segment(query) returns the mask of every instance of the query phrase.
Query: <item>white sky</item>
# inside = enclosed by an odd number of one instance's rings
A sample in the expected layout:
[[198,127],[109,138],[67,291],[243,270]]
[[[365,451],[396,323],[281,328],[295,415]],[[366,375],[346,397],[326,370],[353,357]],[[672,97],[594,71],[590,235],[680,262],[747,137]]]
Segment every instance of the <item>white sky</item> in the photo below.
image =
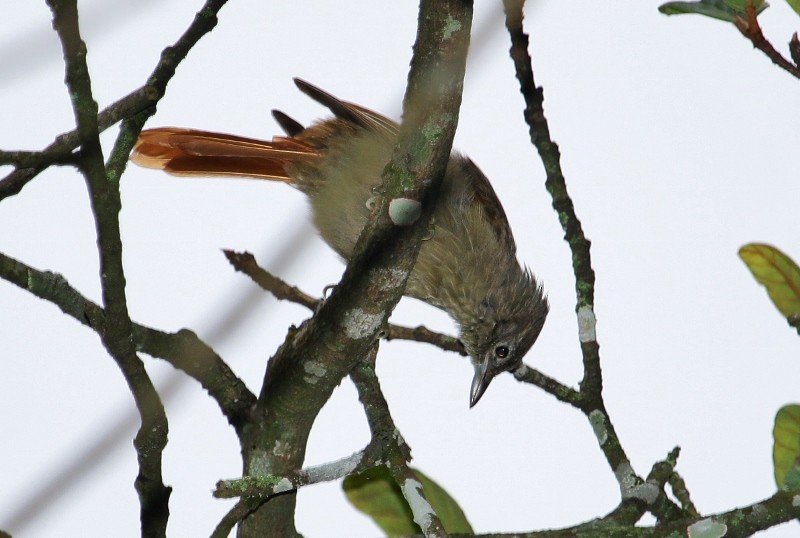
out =
[[[772,243],[800,261],[796,206],[800,197],[798,133],[799,82],[776,68],[727,24],[695,16],[668,18],[657,13],[658,2],[532,1],[527,18],[537,83],[544,85],[547,113],[579,217],[590,240],[597,279],[596,308],[608,410],[635,469],[642,476],[677,443],[684,448],[678,466],[700,511],[711,513],[758,501],[773,494],[771,424],[778,407],[798,400],[798,341],[736,255],[741,244],[755,241]],[[310,230],[303,196],[282,185],[230,180],[186,180],[133,168],[124,176],[122,224],[130,310],[135,321],[166,330],[190,327],[211,343],[255,392],[268,359],[289,327],[309,316],[302,308],[272,300],[226,263],[220,248],[254,251],[262,264],[313,295],[337,280],[344,266]],[[516,531],[569,526],[602,515],[618,504],[617,486],[584,416],[533,387],[517,384],[509,374],[496,379],[476,409],[467,410],[471,368],[466,360],[423,345],[394,342],[382,345],[378,371],[393,414],[421,469],[455,495],[477,532]],[[0,527],[17,537],[138,536],[138,507],[133,486],[136,470],[131,425],[107,457],[87,456],[93,463],[79,478],[57,476],[120,421],[130,420],[133,404],[121,376],[94,334],[44,302],[0,280],[0,329],[4,375],[0,377],[3,440],[0,446]],[[277,107],[306,123],[327,113],[294,88],[290,77],[300,76],[341,97],[397,118],[415,31],[415,2],[235,1],[223,9],[219,25],[181,65],[149,126],[179,125],[267,138],[279,132],[268,111]],[[512,223],[521,257],[545,282],[553,310],[526,362],[565,383],[576,384],[581,372],[569,252],[543,186],[543,171],[529,143],[497,1],[477,3],[474,27],[484,37],[472,51],[456,147],[471,156],[491,178]],[[73,125],[57,41],[44,2],[15,1],[15,16],[0,22],[0,147],[4,149],[39,149]],[[0,250],[38,268],[61,273],[84,294],[99,300],[94,232],[83,181],[70,168],[49,170],[0,206]],[[171,439],[165,453],[165,481],[172,486],[170,536],[207,536],[231,503],[210,498],[216,480],[240,475],[239,449],[233,431],[196,382],[186,382],[167,399]],[[175,41],[200,5],[199,1],[88,0],[80,3],[96,97],[102,108],[144,82],[164,46]],[[306,464],[322,463],[350,454],[368,442],[367,428],[350,382],[345,381],[314,424]],[[308,536],[377,536],[378,528],[348,505],[336,483],[306,488],[299,493],[297,527]],[[394,320],[452,332],[448,317],[420,303],[404,299]],[[779,1],[760,20],[781,51],[800,20]],[[19,509],[53,480],[67,484],[65,497],[40,503],[23,526]],[[143,357],[158,386],[175,385],[169,365]],[[236,326],[219,328],[219,322],[244,299],[252,308]],[[761,535],[776,538],[797,535],[796,522]],[[286,251],[297,253],[290,263],[278,263]]]

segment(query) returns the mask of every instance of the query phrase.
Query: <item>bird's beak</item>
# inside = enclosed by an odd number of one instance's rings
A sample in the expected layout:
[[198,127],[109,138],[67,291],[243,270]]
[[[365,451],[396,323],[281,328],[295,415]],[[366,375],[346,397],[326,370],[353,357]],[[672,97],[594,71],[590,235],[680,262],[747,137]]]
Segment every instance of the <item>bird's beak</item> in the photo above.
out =
[[479,363],[475,365],[475,372],[471,386],[470,401],[470,408],[472,408],[480,399],[488,387],[493,377],[489,369],[489,357],[485,358]]

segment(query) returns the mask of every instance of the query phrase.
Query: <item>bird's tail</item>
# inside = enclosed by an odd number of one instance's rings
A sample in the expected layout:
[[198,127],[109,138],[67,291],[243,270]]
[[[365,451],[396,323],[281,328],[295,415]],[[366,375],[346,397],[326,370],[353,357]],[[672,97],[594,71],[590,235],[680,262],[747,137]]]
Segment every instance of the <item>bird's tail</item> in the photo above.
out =
[[296,182],[287,172],[287,165],[307,163],[319,157],[318,151],[303,142],[287,137],[274,137],[271,142],[206,131],[169,127],[164,127],[142,131],[131,155],[131,160],[142,167],[160,169],[177,176],[225,176],[258,178],[285,182],[296,186]]

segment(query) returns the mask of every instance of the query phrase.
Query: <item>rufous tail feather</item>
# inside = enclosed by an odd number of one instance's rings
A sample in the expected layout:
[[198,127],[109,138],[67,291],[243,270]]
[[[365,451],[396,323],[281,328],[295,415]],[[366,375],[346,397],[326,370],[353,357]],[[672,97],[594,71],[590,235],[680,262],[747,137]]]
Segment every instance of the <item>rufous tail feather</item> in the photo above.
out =
[[171,174],[181,176],[221,176],[248,177],[281,181],[294,184],[286,170],[286,165],[315,159],[319,157],[318,152],[307,144],[288,137],[274,137],[271,142],[206,131],[169,127],[142,131],[131,155],[131,160],[138,165],[149,168],[161,169]]

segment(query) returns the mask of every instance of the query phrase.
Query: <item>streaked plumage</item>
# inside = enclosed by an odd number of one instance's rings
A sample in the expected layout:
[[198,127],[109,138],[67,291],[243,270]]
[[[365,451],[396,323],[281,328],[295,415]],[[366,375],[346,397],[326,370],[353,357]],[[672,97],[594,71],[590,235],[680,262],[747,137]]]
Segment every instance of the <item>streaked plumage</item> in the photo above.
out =
[[[477,368],[470,393],[470,404],[475,405],[496,373],[515,369],[538,337],[548,312],[548,302],[538,281],[516,260],[516,246],[504,211],[487,178],[468,157],[453,153],[438,197],[432,236],[421,244],[418,260],[408,282],[405,293],[447,311],[460,326],[460,337]],[[313,208],[315,224],[324,240],[347,260],[368,217],[370,203],[385,165],[389,160],[398,130],[397,123],[357,105],[344,102],[297,78],[299,89],[334,112],[335,117],[306,128],[280,111],[272,112],[288,136],[262,141],[211,132],[167,127],[142,132],[131,159],[141,166],[162,169],[174,175],[210,175],[252,177],[286,182],[307,194]]]

